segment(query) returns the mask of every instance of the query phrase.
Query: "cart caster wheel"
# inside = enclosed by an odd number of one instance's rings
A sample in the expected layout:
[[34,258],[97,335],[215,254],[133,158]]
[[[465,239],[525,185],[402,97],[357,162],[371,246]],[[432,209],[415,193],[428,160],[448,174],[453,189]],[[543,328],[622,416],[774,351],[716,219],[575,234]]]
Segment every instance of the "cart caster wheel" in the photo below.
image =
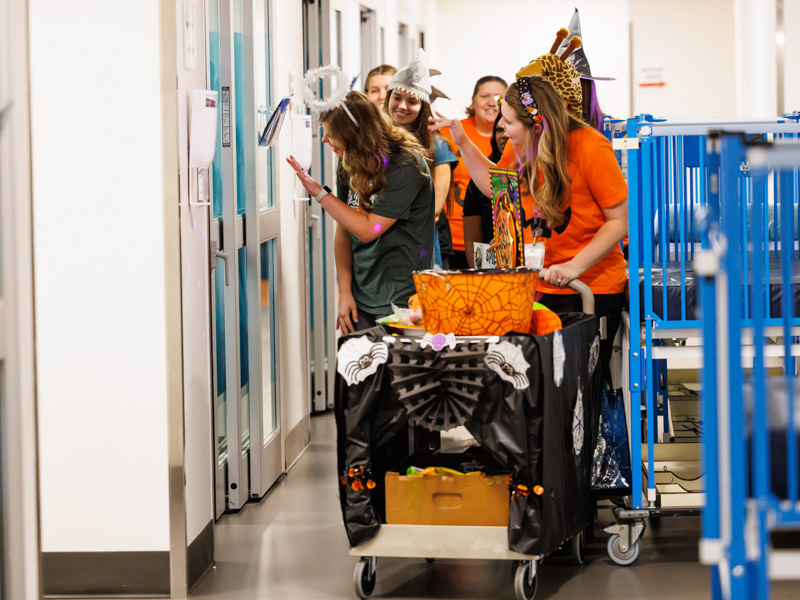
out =
[[628,551],[623,553],[620,548],[620,538],[619,534],[614,534],[609,538],[607,548],[609,556],[615,564],[626,566],[634,564],[639,557],[641,549],[640,541],[638,541],[629,547]]
[[433,558],[425,558],[426,563],[431,564],[433,564],[435,561],[435,559]]
[[612,497],[608,499],[615,505],[615,506],[624,508],[625,506],[624,498],[622,497]]
[[585,535],[584,531],[581,531],[571,539],[571,556],[574,563],[579,566],[584,564],[585,560]]
[[533,600],[537,591],[538,581],[538,576],[535,572],[531,580],[529,577],[531,566],[530,562],[525,561],[518,566],[516,571],[514,583],[515,594],[517,600]]
[[362,599],[366,599],[370,597],[374,590],[376,581],[376,572],[371,572],[370,565],[370,558],[359,560],[356,565],[354,573],[354,587],[356,595]]

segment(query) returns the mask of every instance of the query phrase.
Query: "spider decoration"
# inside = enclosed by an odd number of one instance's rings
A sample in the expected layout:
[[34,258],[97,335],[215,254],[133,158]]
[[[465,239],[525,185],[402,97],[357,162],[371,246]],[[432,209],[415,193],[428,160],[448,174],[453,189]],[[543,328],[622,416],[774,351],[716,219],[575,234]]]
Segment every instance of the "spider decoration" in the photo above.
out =
[[443,334],[442,333],[432,334],[428,331],[420,342],[420,346],[423,350],[430,345],[434,351],[440,351],[447,347],[454,349],[456,345],[456,340],[453,333]]
[[578,377],[578,390],[576,402],[574,410],[572,426],[573,449],[577,460],[583,447],[584,437],[584,404],[582,399],[583,393],[580,381],[580,377]]
[[527,374],[530,365],[525,359],[520,347],[513,344],[507,341],[503,341],[489,346],[484,362],[488,368],[497,373],[500,378],[512,384],[515,389],[520,390],[528,388],[530,384]]
[[365,336],[358,336],[350,339],[343,343],[339,350],[337,360],[337,370],[350,386],[363,381],[368,377],[376,373],[379,366],[386,363],[388,359],[388,349],[384,342],[373,343]]

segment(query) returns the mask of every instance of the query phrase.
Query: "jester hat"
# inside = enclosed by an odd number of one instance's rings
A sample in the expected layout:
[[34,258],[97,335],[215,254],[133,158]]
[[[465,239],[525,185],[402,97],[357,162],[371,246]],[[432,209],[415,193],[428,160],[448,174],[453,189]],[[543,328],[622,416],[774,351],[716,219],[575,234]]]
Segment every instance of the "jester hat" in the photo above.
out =
[[570,110],[580,110],[582,99],[582,93],[580,80],[581,76],[579,72],[572,63],[567,60],[571,53],[582,45],[581,39],[575,35],[571,38],[566,48],[560,55],[556,54],[563,40],[570,34],[566,28],[560,28],[556,35],[556,39],[549,52],[540,56],[518,71],[516,75],[518,84],[527,83],[519,80],[535,75],[539,75],[550,81],[558,92],[568,102]]

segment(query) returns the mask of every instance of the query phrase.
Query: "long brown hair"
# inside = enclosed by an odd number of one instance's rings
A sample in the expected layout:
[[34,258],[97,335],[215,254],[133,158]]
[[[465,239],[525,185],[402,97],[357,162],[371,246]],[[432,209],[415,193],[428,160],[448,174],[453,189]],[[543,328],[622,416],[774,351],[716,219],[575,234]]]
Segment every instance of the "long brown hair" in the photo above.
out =
[[372,210],[372,196],[382,192],[386,185],[385,168],[401,153],[407,153],[416,159],[416,153],[425,158],[425,151],[411,133],[393,123],[388,115],[365,94],[352,89],[346,96],[346,106],[359,125],[354,124],[347,113],[341,106],[320,115],[320,122],[326,126],[326,132],[342,149],[342,167],[349,177],[349,187],[358,195],[360,208],[368,212]]
[[[587,127],[585,123],[566,110],[563,99],[550,82],[541,76],[536,75],[528,77],[530,91],[536,102],[540,114],[544,117],[541,140],[537,140],[533,121],[520,103],[518,84],[514,82],[509,87],[505,96],[505,101],[514,111],[516,116],[525,126],[527,130],[526,140],[519,152],[518,160],[521,186],[534,196],[536,208],[545,220],[549,228],[556,228],[565,221],[564,211],[571,197],[570,188],[571,181],[568,172],[567,161],[569,133],[583,127]],[[542,171],[542,185],[538,190],[538,169]]]
[[[420,98],[420,111],[415,121],[407,125],[400,125],[405,129],[415,136],[420,145],[426,150],[425,155],[429,168],[433,168],[434,150],[434,136],[428,129],[429,117],[432,117],[432,111],[429,103]],[[397,90],[389,90],[384,103],[384,108],[387,114],[389,114],[389,104],[392,93]]]

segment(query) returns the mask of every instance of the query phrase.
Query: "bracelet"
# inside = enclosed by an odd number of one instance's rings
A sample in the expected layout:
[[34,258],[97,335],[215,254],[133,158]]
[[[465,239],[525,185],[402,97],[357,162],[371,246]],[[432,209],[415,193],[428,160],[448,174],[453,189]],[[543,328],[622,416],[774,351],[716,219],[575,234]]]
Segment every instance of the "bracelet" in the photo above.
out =
[[321,200],[327,195],[332,193],[331,189],[327,186],[322,186],[322,188],[318,194],[314,196],[314,200],[318,203],[321,203]]

